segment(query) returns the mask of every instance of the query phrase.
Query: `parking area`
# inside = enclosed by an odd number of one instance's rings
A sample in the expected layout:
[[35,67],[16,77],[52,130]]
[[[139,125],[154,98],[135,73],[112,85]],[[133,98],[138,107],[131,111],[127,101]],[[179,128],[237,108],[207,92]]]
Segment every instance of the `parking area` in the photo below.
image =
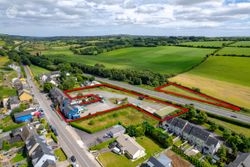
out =
[[70,96],[74,97],[80,94],[84,96],[84,95],[93,94],[100,96],[103,100],[101,101],[85,105],[83,105],[85,109],[86,110],[82,111],[81,116],[82,117],[86,116],[90,114],[94,114],[98,112],[111,109],[119,106],[123,104],[126,99],[126,103],[129,103],[139,107],[153,114],[159,111],[162,111],[168,106],[151,100],[142,100],[140,99],[136,96],[123,93],[119,93],[118,91],[110,92],[112,91],[106,91],[103,89],[98,90],[98,88],[94,88],[96,89],[90,89],[81,91],[71,92],[70,91]]

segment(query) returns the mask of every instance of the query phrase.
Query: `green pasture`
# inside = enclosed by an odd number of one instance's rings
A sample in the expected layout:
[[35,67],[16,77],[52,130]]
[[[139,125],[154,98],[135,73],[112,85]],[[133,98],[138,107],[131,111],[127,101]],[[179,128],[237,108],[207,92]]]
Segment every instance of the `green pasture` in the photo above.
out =
[[243,46],[241,47],[249,46],[250,48],[250,41],[239,41],[229,46]]
[[196,47],[222,47],[222,46],[231,42],[233,41],[205,41],[203,42],[185,42],[180,44],[180,45],[184,45]]
[[246,48],[234,47],[226,47],[222,49],[218,52],[217,53],[217,54],[222,55],[241,55],[250,56],[250,48]]
[[46,69],[39,67],[40,66],[31,65],[30,68],[34,76],[38,76],[42,74],[46,74],[51,72],[50,71]]
[[203,63],[189,72],[190,74],[194,74],[200,76],[218,80],[225,81],[230,83],[234,83],[246,86],[250,86],[250,76],[249,78],[250,72],[250,67],[249,69],[250,62],[250,58],[244,57],[239,57],[219,56],[212,56],[214,57],[210,57]]
[[149,70],[162,73],[169,74],[176,74],[184,71],[197,64],[208,54],[212,53],[213,49],[190,48],[188,47],[164,46],[160,47],[136,47],[126,48],[120,49],[105,53],[95,56],[73,55],[73,53],[69,50],[51,50],[43,52],[44,55],[55,58],[60,58],[69,62],[75,62],[87,64],[91,65],[95,65],[97,63],[104,64],[108,68],[118,68],[127,69],[125,68],[140,70]]

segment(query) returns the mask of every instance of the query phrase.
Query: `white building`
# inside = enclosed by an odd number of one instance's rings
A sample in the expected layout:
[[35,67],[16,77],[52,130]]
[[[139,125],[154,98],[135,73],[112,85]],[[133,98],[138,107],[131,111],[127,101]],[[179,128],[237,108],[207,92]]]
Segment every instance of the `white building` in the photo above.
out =
[[123,135],[120,135],[117,139],[118,144],[123,154],[127,155],[130,158],[134,160],[142,157],[146,155],[145,150],[145,149],[136,142],[135,139],[126,134],[121,134]]

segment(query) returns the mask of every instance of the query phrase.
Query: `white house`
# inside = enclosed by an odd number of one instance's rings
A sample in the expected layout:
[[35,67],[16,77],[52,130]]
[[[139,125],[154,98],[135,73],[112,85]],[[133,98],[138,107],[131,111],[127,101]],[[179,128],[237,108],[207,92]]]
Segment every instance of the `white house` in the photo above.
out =
[[136,142],[135,139],[126,134],[121,134],[123,135],[120,135],[117,139],[118,144],[120,149],[121,149],[122,153],[124,154],[133,160],[140,158],[146,155],[145,150],[145,149]]

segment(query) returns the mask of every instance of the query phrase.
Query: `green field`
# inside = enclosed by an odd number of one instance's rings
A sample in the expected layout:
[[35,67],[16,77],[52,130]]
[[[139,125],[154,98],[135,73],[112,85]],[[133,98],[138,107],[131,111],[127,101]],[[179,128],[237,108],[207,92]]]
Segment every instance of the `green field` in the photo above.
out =
[[67,160],[67,157],[63,150],[60,148],[55,150],[54,149],[54,153],[58,160],[59,161],[63,161]]
[[218,52],[216,53],[219,55],[241,55],[250,56],[250,48],[246,48],[230,47],[226,47],[222,49]]
[[98,116],[93,117],[88,119],[76,121],[71,124],[73,124],[82,127],[88,131],[92,133],[108,128],[119,123],[120,123],[125,126],[134,125],[140,124],[141,123],[145,121],[148,121],[150,124],[155,125],[159,122],[158,121],[147,115],[146,115],[139,111],[131,107],[127,107],[127,108],[117,110]]
[[249,66],[250,64],[250,60],[249,58],[241,57],[233,57],[217,56],[213,56],[215,57],[210,57],[203,63],[199,66],[189,72],[190,74],[194,74],[200,76],[219,80],[242,85],[250,87],[250,79],[249,74],[250,76],[250,70]]
[[38,76],[42,74],[46,74],[51,72],[50,71],[46,69],[39,67],[40,66],[31,65],[30,68],[34,76]]
[[143,157],[135,161],[132,161],[130,160],[126,157],[122,155],[118,155],[114,153],[110,152],[108,152],[101,154],[100,155],[98,158],[102,163],[104,166],[105,167],[135,167],[137,166],[146,160],[151,156],[155,155],[157,153],[161,152],[163,149],[156,143],[151,139],[147,137],[143,136],[144,137],[140,137],[136,138],[136,141],[144,148],[145,148],[147,154]]
[[0,46],[1,46],[5,45],[5,41],[0,40]]
[[239,41],[229,46],[244,46],[242,47],[246,46],[250,46],[250,41]]
[[17,95],[17,91],[15,89],[7,87],[0,86],[0,97],[4,97],[2,98],[6,97],[15,96]]
[[207,47],[221,47],[224,45],[222,44],[227,44],[233,41],[205,41],[203,42],[188,42],[182,43],[179,45],[184,45],[198,47],[202,47],[200,46]]
[[25,123],[18,124],[13,121],[11,117],[12,116],[6,116],[5,118],[1,119],[0,120],[0,129],[3,129],[3,131],[10,131],[19,127],[23,126]]
[[206,55],[211,53],[214,49],[189,48],[187,47],[164,46],[160,47],[146,47],[128,48],[120,49],[109,52],[104,53],[96,56],[92,56],[76,55],[72,56],[72,52],[65,51],[65,49],[61,50],[50,50],[42,53],[48,56],[52,54],[54,58],[60,58],[67,61],[72,62],[81,62],[85,64],[94,65],[98,63],[104,64],[107,68],[121,68],[125,69],[127,68],[131,69],[148,70],[168,74],[176,74],[182,72],[199,63]]
[[[242,127],[238,125],[237,125],[227,122],[217,119],[209,117],[208,120],[209,120],[217,124],[229,129],[230,130],[236,133],[246,135],[244,136],[250,137],[250,130],[248,128]],[[222,135],[222,132],[221,133]]]

